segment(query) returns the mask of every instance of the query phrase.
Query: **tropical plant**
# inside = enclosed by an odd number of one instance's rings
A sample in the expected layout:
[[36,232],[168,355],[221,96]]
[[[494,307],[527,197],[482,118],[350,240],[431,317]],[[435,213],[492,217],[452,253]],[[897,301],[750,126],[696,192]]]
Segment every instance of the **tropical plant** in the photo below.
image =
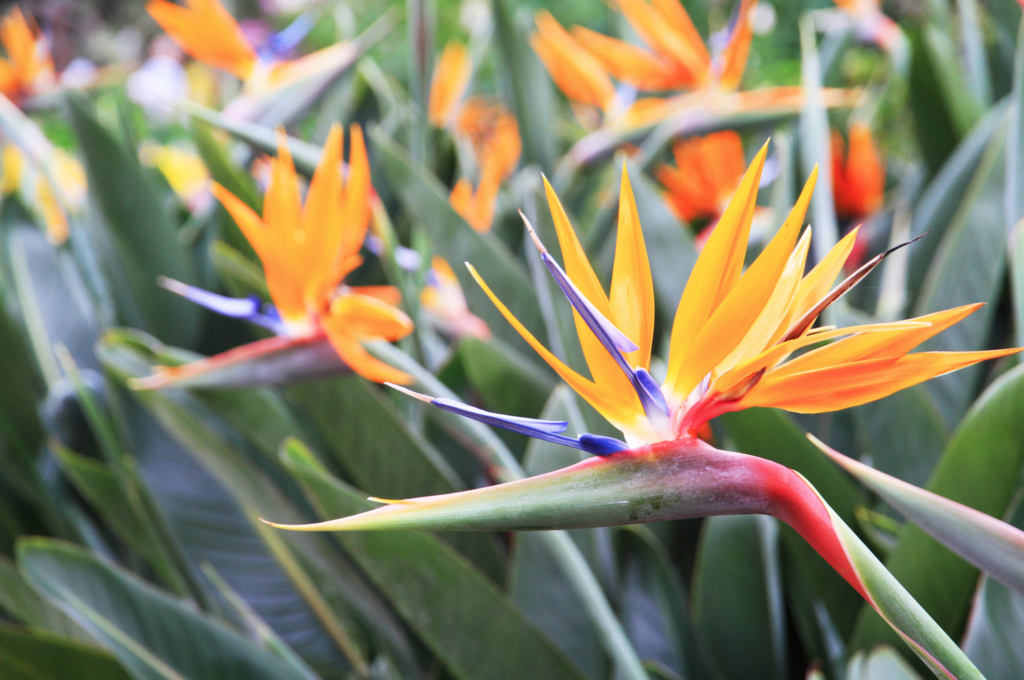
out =
[[[146,15],[108,12],[103,33],[143,31],[152,46],[142,64],[85,40],[71,62],[56,13],[14,7],[0,23],[0,375],[0,678],[41,680],[411,679],[882,679],[1024,677],[1024,491],[1023,254],[1024,42],[1018,3],[935,0],[916,10],[871,1],[706,4],[688,0],[574,0],[538,10],[514,0],[408,1],[403,8],[334,2],[150,0]],[[71,25],[98,27],[101,15],[81,3]]]

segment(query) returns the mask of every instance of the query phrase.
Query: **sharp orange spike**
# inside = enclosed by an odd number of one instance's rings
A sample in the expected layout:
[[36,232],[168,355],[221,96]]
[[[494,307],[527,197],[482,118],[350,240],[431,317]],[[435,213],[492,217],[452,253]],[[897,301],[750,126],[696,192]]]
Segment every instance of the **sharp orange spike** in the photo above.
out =
[[767,151],[767,142],[759,152],[745,174],[733,198],[701,253],[683,293],[673,322],[666,388],[671,395],[680,400],[688,396],[679,389],[685,365],[691,358],[689,353],[695,339],[723,299],[728,295],[740,277],[756,200],[757,190]]
[[641,225],[627,170],[623,162],[620,195],[617,239],[610,293],[610,304],[613,323],[641,349],[627,356],[630,364],[649,369],[654,330],[655,303],[653,283]]

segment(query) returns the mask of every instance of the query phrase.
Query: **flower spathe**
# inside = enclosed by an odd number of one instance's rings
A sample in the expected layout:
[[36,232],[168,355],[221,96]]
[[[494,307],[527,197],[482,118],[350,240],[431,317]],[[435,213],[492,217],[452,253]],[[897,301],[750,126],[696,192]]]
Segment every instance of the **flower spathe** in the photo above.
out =
[[[623,434],[630,447],[693,436],[698,428],[716,415],[755,406],[772,406],[800,413],[826,412],[859,405],[980,361],[1021,351],[1017,349],[907,354],[910,350],[973,312],[980,305],[971,305],[895,323],[862,325],[845,328],[812,328],[822,311],[872,270],[888,253],[875,257],[833,289],[832,285],[853,247],[856,229],[846,236],[811,271],[804,273],[811,235],[810,227],[800,235],[817,176],[816,168],[780,230],[745,272],[743,266],[767,143],[750,165],[698,259],[681,298],[672,327],[666,375],[659,385],[649,373],[654,327],[654,292],[642,231],[627,172],[623,171],[616,250],[610,291],[606,295],[554,191],[546,184],[548,200],[564,260],[564,270],[542,249],[542,258],[573,306],[577,332],[591,378],[584,377],[555,357],[514,317],[470,264],[470,271],[509,322],[552,368],[578,393]],[[791,358],[795,351],[828,342],[822,346]]]
[[[369,164],[361,130],[356,124],[351,127],[348,172],[345,178],[342,167],[343,131],[337,124],[331,131],[303,202],[300,184],[283,132],[279,133],[278,156],[270,161],[270,179],[261,216],[219,184],[212,184],[212,193],[229,212],[261,260],[273,306],[264,306],[255,300],[227,298],[172,281],[164,286],[224,315],[247,319],[289,338],[306,339],[324,335],[345,364],[362,377],[378,382],[408,382],[408,376],[371,356],[360,344],[366,340],[398,340],[412,331],[412,321],[396,307],[401,297],[396,289],[389,286],[347,286],[343,279],[363,262],[360,252],[369,225],[371,192]],[[142,381],[144,388],[166,384],[176,373],[188,373],[187,366],[165,369],[151,385]]]

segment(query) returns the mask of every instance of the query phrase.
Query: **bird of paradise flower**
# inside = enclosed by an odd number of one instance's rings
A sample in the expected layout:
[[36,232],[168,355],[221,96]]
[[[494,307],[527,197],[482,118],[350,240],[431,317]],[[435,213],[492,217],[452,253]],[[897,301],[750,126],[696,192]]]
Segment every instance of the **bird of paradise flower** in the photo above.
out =
[[515,318],[471,267],[474,276],[506,318],[563,379],[624,435],[622,439],[590,434],[566,435],[567,422],[506,416],[399,388],[444,410],[485,423],[596,455],[576,465],[536,477],[459,493],[397,501],[367,512],[315,524],[277,527],[303,531],[406,529],[445,530],[568,529],[725,514],[768,513],[791,525],[881,614],[940,677],[979,677],[976,668],[884,568],[801,474],[762,458],[718,450],[697,438],[697,429],[719,414],[765,405],[802,413],[826,412],[862,404],[974,363],[1019,352],[1019,348],[986,351],[909,353],[917,346],[974,312],[981,305],[970,305],[904,321],[839,328],[813,326],[819,315],[883,260],[884,252],[833,287],[857,235],[853,230],[805,275],[811,228],[801,232],[817,174],[815,168],[783,226],[746,272],[744,258],[767,144],[752,162],[693,269],[673,320],[666,376],[659,382],[650,373],[654,325],[653,282],[633,194],[625,171],[620,194],[618,234],[610,292],[606,295],[551,187],[546,190],[566,268],[556,263],[527,224],[547,268],[571,304],[591,380],[557,359]]
[[[601,125],[574,145],[563,162],[569,166],[585,165],[606,155],[627,140],[642,136],[656,126],[663,126],[665,139],[692,133],[703,128],[721,126],[722,121],[756,115],[765,119],[796,114],[805,98],[802,87],[772,87],[740,92],[753,37],[750,15],[755,4],[754,0],[741,0],[727,28],[724,49],[715,55],[709,50],[679,0],[616,0],[616,5],[647,48],[641,47],[578,26],[567,32],[546,10],[536,15],[537,31],[530,42],[558,87],[573,102],[600,110]],[[822,92],[826,107],[851,106],[860,95],[856,91],[827,89]],[[635,92],[656,93],[633,100]]]
[[[221,314],[250,321],[271,331],[276,336],[251,343],[216,356],[175,367],[162,367],[154,375],[134,382],[135,388],[153,389],[193,379],[233,365],[252,371],[253,360],[302,347],[319,356],[314,363],[319,375],[331,369],[351,370],[369,380],[407,382],[407,375],[372,357],[360,344],[367,339],[397,340],[411,333],[412,321],[396,306],[401,299],[398,290],[390,286],[347,286],[343,279],[363,262],[359,252],[369,227],[372,190],[368,158],[360,127],[351,126],[348,176],[342,176],[342,128],[336,124],[332,129],[303,203],[300,197],[300,185],[283,131],[279,133],[278,156],[270,161],[270,183],[265,196],[262,218],[232,193],[214,182],[211,192],[230,213],[262,261],[272,304],[263,304],[260,300],[231,298],[166,279],[163,283],[168,289]],[[325,338],[342,361],[325,362],[320,354]]]

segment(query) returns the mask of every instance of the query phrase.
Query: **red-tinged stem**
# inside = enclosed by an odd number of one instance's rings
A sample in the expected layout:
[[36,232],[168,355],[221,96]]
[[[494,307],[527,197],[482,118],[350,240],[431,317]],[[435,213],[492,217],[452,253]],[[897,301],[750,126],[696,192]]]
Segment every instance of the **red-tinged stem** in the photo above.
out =
[[772,500],[774,507],[770,514],[793,528],[852,586],[870,603],[872,602],[866,591],[838,537],[830,515],[822,500],[803,478],[790,469],[768,460],[755,458],[749,464],[757,468],[768,495]]
[[362,514],[306,527],[302,530],[364,530],[387,529],[460,530],[521,530],[585,528],[719,515],[768,514],[788,523],[862,595],[867,595],[839,539],[826,506],[813,489],[795,472],[770,460],[719,450],[695,438],[684,438],[595,458],[548,474],[461,493],[415,499],[389,505]]

